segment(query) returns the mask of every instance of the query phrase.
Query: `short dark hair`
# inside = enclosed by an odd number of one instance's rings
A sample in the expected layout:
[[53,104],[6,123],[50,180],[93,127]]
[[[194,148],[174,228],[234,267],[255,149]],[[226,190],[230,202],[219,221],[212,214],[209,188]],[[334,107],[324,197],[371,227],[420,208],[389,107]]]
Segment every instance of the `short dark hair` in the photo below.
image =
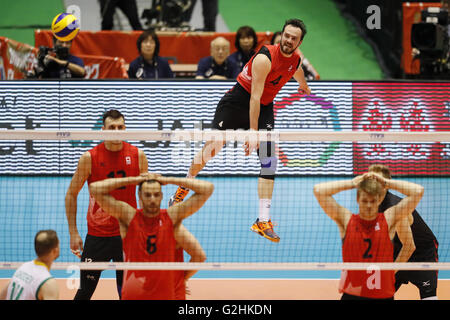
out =
[[56,231],[52,230],[40,230],[42,231],[38,231],[35,237],[34,241],[35,251],[38,257],[41,257],[47,255],[52,250],[58,246],[59,242]]
[[307,32],[307,30],[306,26],[302,20],[298,19],[290,19],[286,21],[282,29],[282,32],[284,32],[285,28],[287,25],[291,25],[295,27],[300,28],[302,31],[302,35],[300,40],[304,40],[303,39]]
[[141,44],[149,37],[150,37],[154,40],[155,44],[154,58],[155,56],[156,58],[159,54],[160,43],[157,35],[154,29],[150,28],[152,29],[145,30],[144,32],[140,33],[142,34],[138,37],[137,42],[137,48],[140,54],[141,52]]
[[239,40],[244,37],[252,37],[254,41],[253,44],[251,51],[255,50],[256,47],[258,42],[257,36],[255,31],[252,27],[248,26],[242,26],[237,30],[236,34],[235,43],[235,47],[239,50],[241,50]]
[[154,179],[147,179],[149,180],[145,180],[141,182],[138,186],[138,192],[140,192],[144,183],[156,183],[160,184],[160,182]]
[[109,117],[115,120],[121,118],[125,119],[124,115],[119,111],[114,109],[110,109],[103,114],[103,118],[102,119],[103,125],[105,125],[105,122],[108,117]]

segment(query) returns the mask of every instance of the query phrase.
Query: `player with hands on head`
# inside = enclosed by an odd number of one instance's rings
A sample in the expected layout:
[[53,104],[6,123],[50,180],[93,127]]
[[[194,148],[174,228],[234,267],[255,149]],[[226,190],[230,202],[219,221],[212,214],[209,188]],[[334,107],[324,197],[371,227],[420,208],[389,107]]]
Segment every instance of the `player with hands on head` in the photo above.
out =
[[[384,262],[393,262],[393,241],[396,231],[396,225],[411,214],[423,196],[424,188],[420,185],[406,181],[387,179],[375,172],[369,172],[349,180],[342,180],[319,183],[314,186],[314,194],[324,212],[337,224],[342,242],[342,248],[343,262],[365,262],[369,263]],[[395,270],[343,270],[339,290],[343,294],[341,299],[393,299],[395,291]],[[333,197],[336,193],[357,188],[356,200],[359,208],[358,214],[354,214],[349,210],[338,203]],[[393,189],[407,196],[397,204],[387,209],[384,213],[380,213],[378,207],[382,200],[384,188]]]
[[[214,187],[212,183],[197,179],[166,177],[152,173],[146,173],[138,176],[107,179],[95,182],[90,185],[90,192],[103,210],[118,220],[123,244],[124,258],[125,262],[176,262],[175,253],[177,244],[185,248],[184,242],[189,241],[183,234],[175,231],[184,219],[198,211],[212,194]],[[157,300],[162,299],[167,300],[176,299],[176,270],[126,270],[122,290],[122,299],[142,300]],[[195,193],[185,201],[166,209],[160,208],[163,195],[161,186],[172,184],[192,189]],[[115,199],[109,192],[129,185],[138,185],[139,202],[143,208],[137,209],[125,202]]]

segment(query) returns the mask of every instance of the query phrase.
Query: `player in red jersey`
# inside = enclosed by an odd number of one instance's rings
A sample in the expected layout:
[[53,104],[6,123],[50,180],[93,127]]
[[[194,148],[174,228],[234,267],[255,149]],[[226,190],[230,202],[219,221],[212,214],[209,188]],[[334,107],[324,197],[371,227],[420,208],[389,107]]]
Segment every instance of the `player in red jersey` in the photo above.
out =
[[[324,182],[314,186],[314,193],[321,207],[330,218],[335,221],[339,228],[341,238],[343,242],[342,253],[344,262],[393,262],[393,241],[396,231],[396,225],[411,214],[421,199],[424,191],[424,187],[411,182],[387,179],[377,173],[369,172],[350,180]],[[370,270],[343,270],[339,290],[343,294],[341,299],[393,299],[395,291],[395,270],[381,270],[375,268]],[[333,196],[337,193],[357,187],[357,202],[359,206],[359,214],[353,214],[347,209],[337,203]],[[406,195],[399,203],[389,208],[383,213],[379,213],[378,208],[384,193],[384,188],[393,189]]]
[[[103,210],[118,220],[123,241],[124,258],[125,262],[176,262],[175,256],[177,244],[184,248],[189,239],[184,237],[179,238],[180,233],[173,230],[180,227],[181,221],[198,211],[212,194],[214,187],[212,183],[196,179],[163,177],[159,175],[147,173],[136,177],[114,178],[95,182],[91,184],[90,191]],[[169,300],[176,299],[175,287],[176,287],[177,270],[126,270],[122,290],[122,299],[141,300]],[[159,209],[163,195],[160,185],[173,184],[191,189],[196,193],[184,202],[166,209]],[[123,201],[116,200],[110,193],[111,191],[129,185],[139,185],[138,195],[142,209],[137,209]]]
[[[248,129],[252,131],[265,130],[272,130],[274,126],[273,99],[286,82],[293,77],[299,84],[298,92],[310,95],[310,89],[307,84],[302,70],[300,54],[298,49],[306,33],[306,28],[303,22],[297,19],[289,19],[285,24],[282,30],[282,39],[280,44],[263,46],[260,51],[253,56],[238,76],[236,85],[222,97],[217,106],[213,122],[213,128],[218,130],[241,129]],[[273,142],[262,142],[260,146],[256,141],[249,141],[244,144],[245,153],[248,157],[253,151],[257,150],[261,165],[261,169],[258,181],[259,215],[251,230],[272,241],[279,242],[280,238],[274,231],[270,216],[270,209],[276,169],[278,160],[275,151],[275,146]],[[193,159],[187,177],[191,178],[197,176],[209,160],[219,152],[226,142],[219,140],[206,142],[203,148]],[[170,201],[169,205],[181,202],[188,193],[187,189],[180,187]]]
[[[120,236],[119,225],[116,219],[105,213],[90,194],[87,217],[88,231],[84,245],[77,228],[76,218],[77,210],[77,196],[87,180],[89,186],[96,181],[114,177],[136,176],[148,171],[148,161],[143,151],[126,142],[117,140],[109,140],[101,143],[92,149],[84,153],[79,160],[78,165],[66,194],[65,204],[70,236],[70,246],[73,253],[80,257],[82,262],[123,261],[122,242]],[[81,270],[80,275],[80,287],[75,296],[75,300],[86,300],[90,299],[95,290],[102,270]],[[110,110],[104,113],[102,130],[126,130],[124,117],[118,110]],[[136,208],[136,186],[126,186],[126,187],[112,191],[111,195],[120,200],[125,201]],[[116,279],[119,297],[120,297],[123,272],[119,269],[116,273]]]

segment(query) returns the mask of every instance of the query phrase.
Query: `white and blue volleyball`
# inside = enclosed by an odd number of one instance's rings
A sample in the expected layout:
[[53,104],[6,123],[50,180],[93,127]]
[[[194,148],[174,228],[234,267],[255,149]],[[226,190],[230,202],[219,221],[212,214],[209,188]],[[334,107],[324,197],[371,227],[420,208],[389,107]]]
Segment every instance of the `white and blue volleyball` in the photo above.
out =
[[65,41],[70,41],[74,39],[78,33],[80,28],[79,23],[77,19],[73,14],[65,13],[61,13],[56,16],[53,20],[51,25],[51,29],[53,34],[58,40]]

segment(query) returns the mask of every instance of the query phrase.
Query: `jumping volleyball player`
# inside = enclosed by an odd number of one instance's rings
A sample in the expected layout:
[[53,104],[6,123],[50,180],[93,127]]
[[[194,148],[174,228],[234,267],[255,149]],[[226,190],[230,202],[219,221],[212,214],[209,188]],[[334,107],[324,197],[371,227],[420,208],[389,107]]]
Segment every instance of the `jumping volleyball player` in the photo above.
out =
[[[281,44],[263,46],[259,52],[252,57],[238,76],[236,85],[225,94],[217,106],[213,122],[213,129],[224,130],[231,129],[272,130],[274,126],[273,101],[276,95],[284,85],[288,81],[293,77],[299,84],[298,91],[305,94],[310,94],[310,89],[307,85],[301,65],[301,57],[298,49],[306,33],[306,27],[302,20],[290,19],[285,24],[282,30]],[[270,216],[270,211],[277,161],[274,143],[269,141],[259,144],[255,142],[246,142],[244,146],[247,157],[256,149],[261,163],[261,169],[258,181],[259,211],[259,216],[250,229],[273,242],[279,242],[280,238],[274,231]],[[187,177],[192,178],[196,177],[210,159],[216,155],[224,145],[225,141],[208,141],[203,148],[193,159]],[[189,190],[180,186],[169,202],[170,206],[183,201]]]

